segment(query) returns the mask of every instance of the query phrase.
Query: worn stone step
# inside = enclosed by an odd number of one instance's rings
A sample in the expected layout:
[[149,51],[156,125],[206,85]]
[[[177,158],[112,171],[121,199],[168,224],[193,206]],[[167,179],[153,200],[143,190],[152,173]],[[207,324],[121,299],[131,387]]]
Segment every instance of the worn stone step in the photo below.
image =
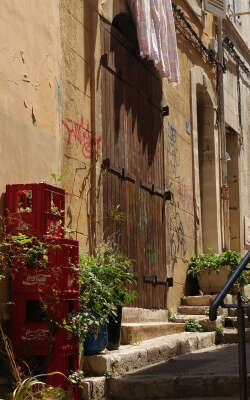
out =
[[132,307],[123,307],[122,314],[122,322],[124,323],[139,322],[167,322],[168,320],[168,311],[166,310],[158,310],[144,309]]
[[168,334],[172,334],[185,331],[185,324],[181,324],[166,322],[149,322],[145,323],[122,323],[121,332],[121,343],[125,345],[126,344],[133,344],[139,342],[156,337],[163,336]]
[[[228,309],[228,316],[237,317],[237,309],[233,308],[229,308],[231,309]],[[247,309],[244,310],[245,314],[246,316],[247,314]]]
[[100,376],[112,372],[112,374],[124,375],[128,373],[133,372],[151,365],[160,363],[176,356],[177,355],[189,353],[196,350],[213,346],[215,343],[215,333],[213,332],[196,333],[184,332],[182,333],[174,334],[148,340],[135,345],[121,346],[119,350],[112,351],[108,351],[104,354],[89,356],[84,356],[84,371],[86,375],[93,376]]
[[175,322],[178,323],[185,323],[190,319],[194,319],[198,321],[203,327],[203,328],[209,330],[207,331],[216,330],[217,327],[223,325],[224,321],[224,316],[218,316],[216,320],[217,321],[210,321],[208,316],[204,315],[188,315],[182,314],[184,315],[176,315],[175,318]]
[[[237,329],[233,328],[224,328],[224,333],[222,337],[221,338],[221,343],[225,344],[238,343],[238,333]],[[246,328],[245,332],[246,338],[246,342],[250,342],[250,328]]]
[[[210,306],[215,298],[217,296],[215,295],[205,295],[201,296],[186,296],[182,298],[182,303],[183,305],[194,306]],[[224,300],[224,303],[227,304],[231,304],[232,302],[232,297],[231,295],[227,295]]]
[[[185,399],[203,398],[202,397],[214,399],[218,397],[239,398],[238,356],[238,345],[230,345],[228,346],[218,346],[184,355],[172,359],[165,363],[150,367],[136,373],[128,375],[124,377],[113,377],[109,382],[109,399],[118,400],[127,400],[131,399],[136,400],[171,399],[182,398],[185,393]],[[247,345],[247,358],[249,365],[250,345]],[[248,375],[248,385],[250,394],[250,375]]]
[[[237,317],[233,317],[229,316],[225,318],[225,327],[230,328],[239,326],[238,325]],[[245,317],[245,326],[246,328],[250,328],[250,321],[248,321],[248,317],[246,315]]]
[[[179,306],[177,310],[179,314],[194,315],[209,315],[209,306]],[[222,315],[227,316],[228,312],[227,309],[222,309],[221,306],[218,310],[218,315]]]
[[[181,397],[185,392],[185,399],[193,398],[198,396],[202,396],[213,399],[215,395],[225,396],[235,396],[239,395],[239,378],[237,375],[231,376],[226,376],[222,375],[218,376],[209,376],[205,377],[197,376],[182,376],[166,377],[160,376],[158,377],[149,375],[141,377],[128,376],[121,378],[111,378],[109,385],[109,399],[118,400],[130,400],[128,399],[138,400],[145,399],[143,400],[162,399],[171,397],[175,399]],[[248,378],[248,386],[250,383],[250,375]]]

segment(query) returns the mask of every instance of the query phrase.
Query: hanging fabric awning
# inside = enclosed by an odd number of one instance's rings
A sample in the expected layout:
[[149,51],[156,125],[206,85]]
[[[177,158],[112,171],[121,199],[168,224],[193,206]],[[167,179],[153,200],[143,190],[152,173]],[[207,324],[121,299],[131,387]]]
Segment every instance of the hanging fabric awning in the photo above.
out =
[[176,85],[180,83],[180,78],[178,57],[175,26],[172,8],[171,0],[127,0],[130,9],[136,24],[137,29],[137,33],[141,56],[153,60],[162,77],[166,77],[170,83],[171,81]]

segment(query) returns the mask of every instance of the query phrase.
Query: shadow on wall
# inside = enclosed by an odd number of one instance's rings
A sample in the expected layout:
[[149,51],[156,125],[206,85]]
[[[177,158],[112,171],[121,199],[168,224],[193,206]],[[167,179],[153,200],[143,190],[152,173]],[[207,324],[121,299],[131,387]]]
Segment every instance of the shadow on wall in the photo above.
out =
[[90,68],[85,68],[85,93],[89,83],[90,85],[91,96],[95,95],[94,94],[94,68],[93,68],[95,60],[95,51],[97,31],[98,21],[98,0],[84,0],[83,3],[84,23],[84,27],[90,27],[90,29],[84,29],[84,50],[85,54],[84,55],[85,60],[88,60],[90,64]]
[[[123,131],[125,135],[135,135],[137,132],[137,139],[133,137],[130,138],[134,144],[139,143],[139,150],[143,155],[147,154],[147,162],[150,166],[153,162],[159,137],[162,127],[161,109],[162,91],[162,80],[154,66],[153,62],[142,59],[139,54],[139,49],[136,28],[130,13],[121,12],[113,20],[111,29],[110,48],[104,50],[109,52],[115,73],[114,80],[114,116],[115,120],[114,127],[115,140],[118,141],[118,137]],[[111,102],[110,107],[113,107]]]

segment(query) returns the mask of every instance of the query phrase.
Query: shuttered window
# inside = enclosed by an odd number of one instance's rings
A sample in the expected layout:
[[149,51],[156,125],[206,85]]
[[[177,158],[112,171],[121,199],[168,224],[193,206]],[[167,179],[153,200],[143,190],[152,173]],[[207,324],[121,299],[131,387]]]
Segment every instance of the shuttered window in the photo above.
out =
[[205,5],[205,10],[219,17],[224,18],[226,17],[226,12],[225,1],[227,0],[205,0],[204,7]]

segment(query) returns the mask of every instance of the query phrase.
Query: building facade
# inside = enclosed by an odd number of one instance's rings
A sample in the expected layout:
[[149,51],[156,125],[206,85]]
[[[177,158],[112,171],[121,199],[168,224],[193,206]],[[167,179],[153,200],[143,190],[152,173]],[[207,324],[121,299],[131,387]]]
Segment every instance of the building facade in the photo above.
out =
[[[5,37],[0,64],[0,79],[2,98],[0,109],[1,126],[0,143],[1,175],[0,179],[1,211],[4,212],[5,184],[47,181],[53,184],[53,177],[66,191],[66,224],[72,237],[80,241],[81,252],[93,251],[103,238],[110,240],[134,260],[134,271],[138,281],[139,296],[134,306],[145,308],[176,308],[186,291],[186,273],[188,259],[193,255],[212,248],[216,251],[231,247],[244,253],[246,248],[245,222],[250,213],[249,92],[249,16],[231,17],[229,13],[248,10],[247,1],[242,1],[239,9],[235,2],[229,4],[228,14],[223,23],[224,61],[220,62],[217,46],[219,42],[217,17],[205,10],[200,0],[177,0],[174,5],[181,83],[176,88],[160,78],[152,62],[140,59],[135,25],[126,0],[37,0],[34,5],[26,0],[2,1],[0,7],[2,37]],[[226,36],[236,44],[233,51],[227,45]],[[223,74],[223,83],[218,81]]]

